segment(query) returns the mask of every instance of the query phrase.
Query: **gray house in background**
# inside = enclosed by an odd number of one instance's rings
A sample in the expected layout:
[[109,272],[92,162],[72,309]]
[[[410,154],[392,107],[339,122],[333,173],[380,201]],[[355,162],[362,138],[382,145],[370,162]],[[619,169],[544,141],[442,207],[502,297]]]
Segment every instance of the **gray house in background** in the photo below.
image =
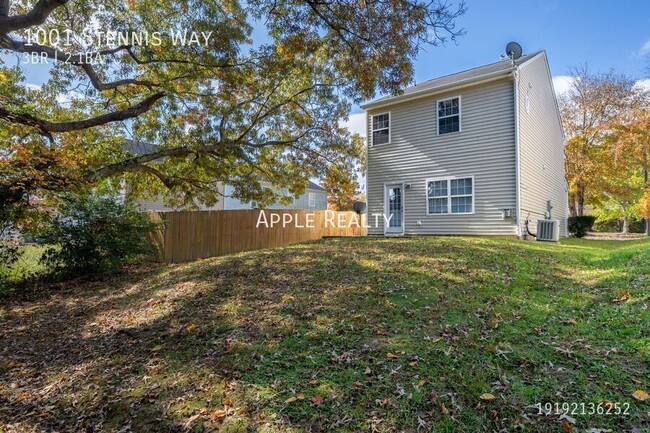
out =
[[[307,188],[303,194],[293,199],[293,203],[286,205],[281,205],[279,202],[266,207],[266,209],[327,210],[327,193],[325,189],[313,182],[309,181]],[[223,192],[224,196],[220,201],[213,206],[199,206],[199,210],[237,210],[254,209],[259,208],[255,202],[243,202],[236,198],[232,197],[233,186],[227,184],[219,183],[218,189]],[[172,211],[177,209],[168,207],[160,198],[156,198],[149,200],[145,200],[139,199],[134,201],[144,210],[154,212]],[[261,181],[262,187],[265,188],[273,189],[271,182]],[[279,190],[277,192],[282,195],[287,193]]]
[[[567,192],[564,171],[563,132],[546,53],[542,51],[520,57],[514,61],[509,58],[498,62],[425,82],[406,89],[400,96],[380,98],[362,106],[367,112],[368,143],[367,158],[367,182],[368,214],[384,214],[391,217],[388,225],[368,228],[369,235],[463,234],[468,235],[523,235],[527,232],[524,223],[529,214],[531,232],[538,230],[537,221],[548,217],[559,221],[559,236],[566,236]],[[547,216],[549,201],[552,208]]]
[[[293,199],[292,203],[287,205],[283,205],[279,203],[274,204],[266,207],[266,209],[284,209],[307,210],[327,210],[327,193],[325,189],[313,182],[309,181],[307,188],[303,194]],[[257,208],[256,202],[243,202],[231,196],[232,188],[230,185],[225,185],[225,195],[223,203],[225,210],[238,210]],[[272,185],[269,182],[261,181],[262,187],[272,189]],[[289,194],[285,191],[277,191],[279,194],[284,195]]]

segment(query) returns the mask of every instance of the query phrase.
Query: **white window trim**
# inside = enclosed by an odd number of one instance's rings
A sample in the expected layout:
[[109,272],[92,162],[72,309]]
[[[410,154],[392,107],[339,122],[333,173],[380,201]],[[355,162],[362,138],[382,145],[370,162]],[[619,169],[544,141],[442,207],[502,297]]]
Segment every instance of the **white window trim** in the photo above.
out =
[[[435,105],[436,113],[436,130],[438,136],[442,135],[446,135],[457,134],[462,132],[462,102],[461,95],[456,95],[458,96],[454,96],[442,99],[436,101],[436,107]],[[439,103],[450,100],[456,99],[457,98],[459,102],[459,110],[458,114],[459,120],[459,129],[458,131],[442,134],[440,134],[439,120],[442,119],[439,115]],[[442,118],[445,118],[455,116],[454,114],[449,116],[443,116]]]
[[[426,214],[429,216],[444,216],[467,215],[471,215],[475,213],[475,200],[476,190],[475,179],[473,175],[467,175],[465,176],[455,176],[431,178],[425,179],[425,196]],[[468,179],[469,177],[472,181],[472,212],[451,213],[451,180]],[[429,196],[428,183],[434,181],[447,181],[447,196],[430,197],[433,198],[447,198],[447,213],[434,213],[430,212],[429,203]],[[466,197],[470,195],[456,195],[452,197]]]
[[308,206],[311,207],[316,207],[316,198],[315,193],[310,193],[312,192],[308,193]]
[[[381,145],[390,145],[392,141],[392,116],[391,111],[386,111],[388,112],[378,113],[371,116],[370,121],[371,132],[370,139],[373,147],[375,144]],[[376,130],[379,131],[383,130],[388,129],[388,142],[384,143],[378,143],[380,144],[374,142],[374,131],[375,133],[374,124],[374,117],[383,115],[388,115],[388,119],[389,123],[388,128],[383,128]]]

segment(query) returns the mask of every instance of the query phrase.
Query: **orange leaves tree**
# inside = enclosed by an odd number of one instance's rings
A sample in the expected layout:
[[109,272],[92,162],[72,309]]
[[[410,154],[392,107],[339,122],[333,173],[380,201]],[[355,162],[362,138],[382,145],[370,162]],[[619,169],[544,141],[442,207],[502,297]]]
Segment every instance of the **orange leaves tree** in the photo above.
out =
[[567,140],[565,147],[565,168],[569,190],[569,208],[572,216],[583,215],[585,206],[589,200],[600,193],[594,189],[594,183],[599,174],[600,158],[606,155],[599,151],[611,129],[621,121],[627,112],[639,104],[639,98],[631,78],[612,72],[593,74],[587,68],[571,69],[571,74],[574,78],[568,91],[560,97],[559,101],[562,114],[563,125]]
[[[227,182],[234,187],[233,195],[245,201],[261,197],[260,176],[295,194],[303,192],[309,178],[322,177],[330,165],[356,152],[348,131],[338,127],[338,120],[347,115],[351,104],[374,96],[376,92],[396,93],[413,79],[413,60],[424,45],[436,45],[461,33],[455,26],[456,18],[464,12],[464,5],[438,0],[411,0],[395,2],[256,0],[244,2],[233,0],[128,1],[116,0],[40,0],[33,2],[0,1],[0,48],[19,57],[15,65],[0,64],[0,156],[3,166],[12,167],[8,175],[3,169],[0,190],[3,205],[29,202],[29,196],[41,196],[76,185],[82,188],[116,185],[126,179],[135,191],[157,191],[175,204],[212,203],[220,199],[216,181]],[[123,34],[159,32],[160,44],[110,43],[108,38],[86,40],[99,29]],[[33,54],[50,62],[49,80],[41,87],[25,86],[24,70],[39,67],[21,62]],[[172,30],[210,33],[209,41],[192,45],[179,45],[167,34]],[[36,33],[70,35],[64,47],[54,37],[28,41],[28,36]],[[38,155],[39,161],[27,162],[29,154]]]

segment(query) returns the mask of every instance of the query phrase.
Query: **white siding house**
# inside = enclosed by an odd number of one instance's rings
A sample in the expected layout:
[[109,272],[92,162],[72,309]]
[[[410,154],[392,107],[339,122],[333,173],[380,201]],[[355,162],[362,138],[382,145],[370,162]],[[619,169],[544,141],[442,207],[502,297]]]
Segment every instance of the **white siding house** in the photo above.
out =
[[516,61],[508,59],[492,64],[428,81],[406,89],[402,95],[382,98],[361,106],[367,111],[368,145],[368,167],[367,180],[368,214],[392,215],[388,225],[368,228],[371,235],[459,234],[522,235],[525,231],[523,222],[530,213],[531,231],[536,229],[535,220],[544,218],[548,200],[553,207],[550,217],[560,220],[560,236],[566,236],[567,195],[564,177],[563,136],[559,115],[545,51],[519,57]]
[[[307,210],[327,210],[327,191],[319,185],[310,181],[304,193],[293,199],[292,203],[285,205],[278,203],[267,206],[267,209],[284,209]],[[256,202],[243,202],[232,196],[233,186],[219,182],[218,189],[223,193],[223,198],[213,206],[198,205],[199,210],[238,210],[253,209],[257,208]],[[172,211],[180,209],[171,208],[166,205],[161,198],[155,198],[148,200],[138,199],[134,201],[145,211],[156,212]],[[273,188],[269,182],[262,181],[261,183],[263,188]],[[282,195],[282,191],[276,191]]]

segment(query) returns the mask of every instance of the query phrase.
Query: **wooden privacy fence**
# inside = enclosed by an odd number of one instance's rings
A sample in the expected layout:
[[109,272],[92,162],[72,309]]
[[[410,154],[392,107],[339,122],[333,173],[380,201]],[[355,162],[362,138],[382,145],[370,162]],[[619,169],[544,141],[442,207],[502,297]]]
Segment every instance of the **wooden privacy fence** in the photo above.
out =
[[151,220],[160,224],[159,229],[149,235],[157,249],[156,259],[162,262],[177,263],[238,252],[283,246],[294,243],[320,239],[325,236],[366,236],[366,218],[351,212],[292,210],[227,210],[225,211],[182,211],[149,213]]

